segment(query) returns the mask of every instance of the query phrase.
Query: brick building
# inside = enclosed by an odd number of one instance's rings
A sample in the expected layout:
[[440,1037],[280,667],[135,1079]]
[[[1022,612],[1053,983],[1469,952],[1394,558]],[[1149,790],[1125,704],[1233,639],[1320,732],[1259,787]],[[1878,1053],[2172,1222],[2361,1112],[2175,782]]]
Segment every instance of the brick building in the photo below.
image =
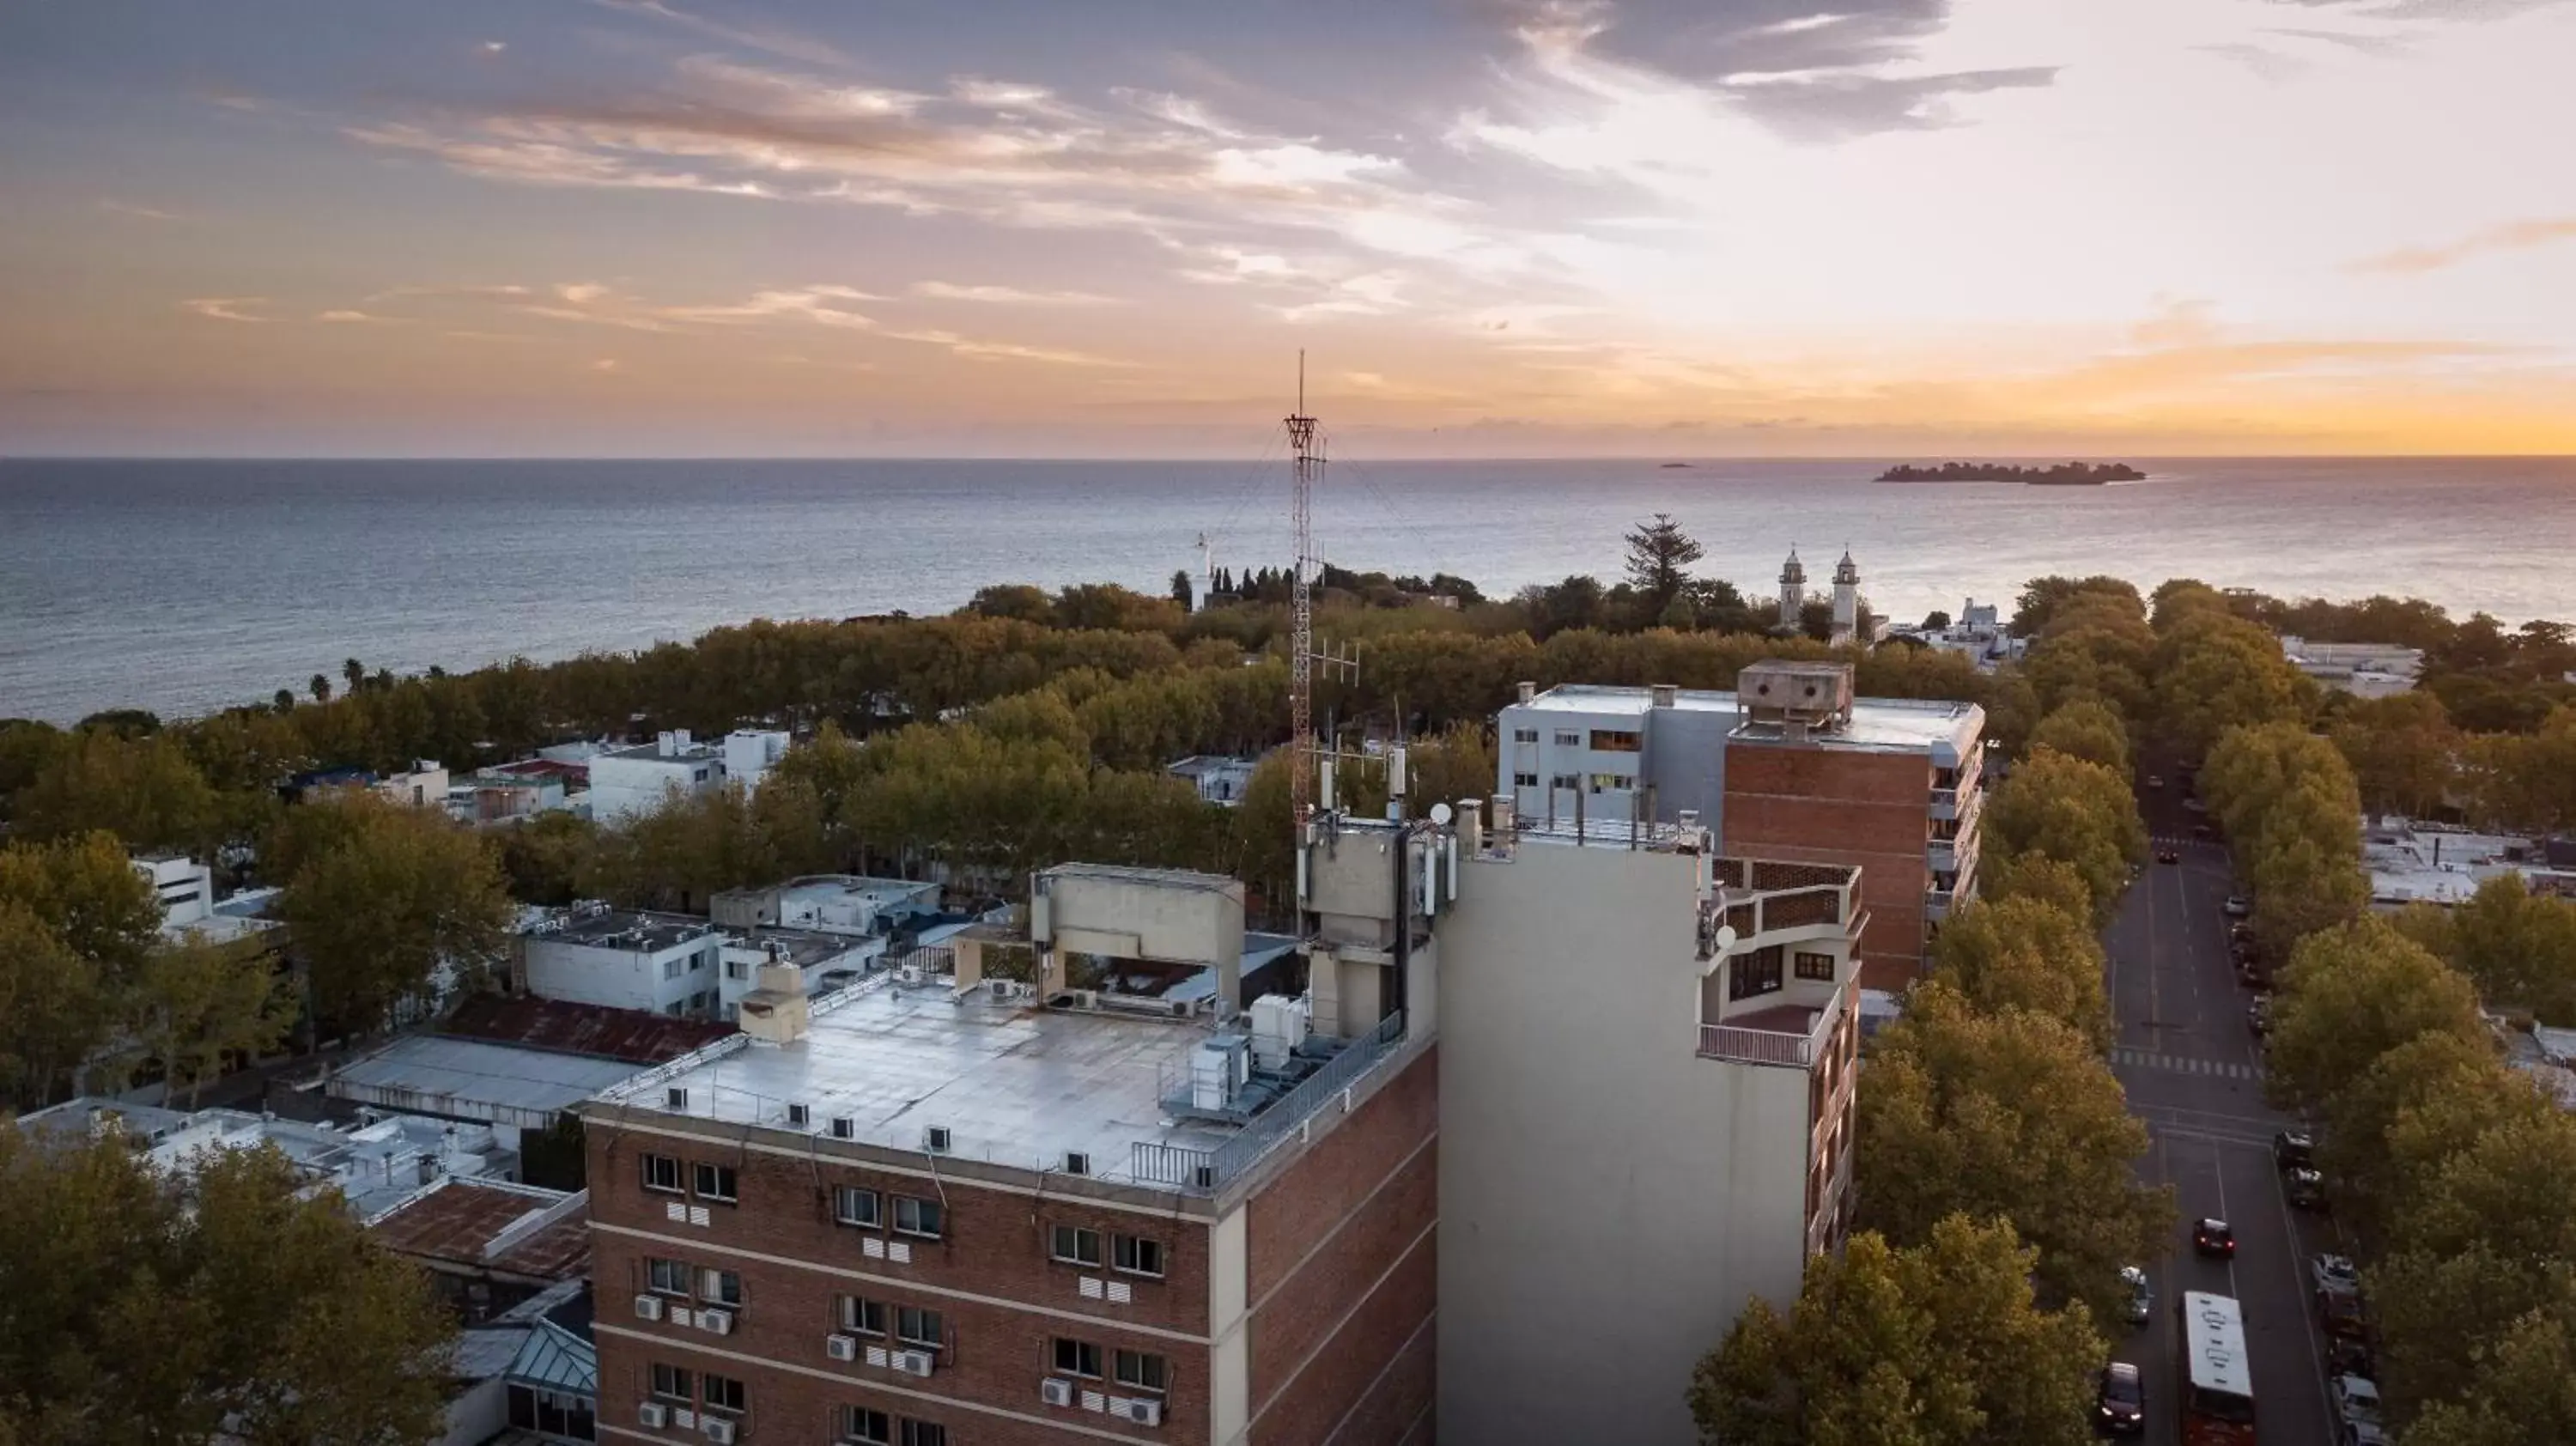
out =
[[[1397,1440],[1426,1421],[1432,1404],[1437,1052],[1398,1015],[1348,1041],[1305,1032],[1303,1012],[1264,1000],[1249,1034],[1177,1017],[1153,1001],[1062,990],[1059,962],[1036,986],[982,978],[974,949],[959,949],[954,975],[885,974],[809,1004],[787,982],[744,1003],[745,1032],[602,1095],[587,1106],[602,1439],[976,1446],[1086,1441],[1306,1443]],[[1101,951],[1114,935],[1089,916],[1072,948]],[[1060,936],[1074,911],[1069,888],[1053,901]],[[1126,934],[1125,949],[1152,952],[1150,925]]]
[[1524,826],[1615,839],[1642,825],[1688,823],[1711,830],[1720,853],[1739,857],[1859,865],[1864,871],[1868,919],[1862,942],[1863,985],[1898,990],[1919,970],[1932,929],[1975,888],[1983,781],[1983,710],[1967,702],[1855,698],[1848,664],[1764,661],[1744,668],[1734,692],[1566,685],[1541,693],[1531,686],[1498,716],[1498,787]]

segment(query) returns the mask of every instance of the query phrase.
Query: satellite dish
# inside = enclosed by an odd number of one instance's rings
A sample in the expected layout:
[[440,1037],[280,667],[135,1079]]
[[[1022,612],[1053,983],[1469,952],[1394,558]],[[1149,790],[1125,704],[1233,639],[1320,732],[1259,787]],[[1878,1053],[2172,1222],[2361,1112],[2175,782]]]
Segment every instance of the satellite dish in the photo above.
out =
[[1429,812],[1429,819],[1437,825],[1448,825],[1453,819],[1453,810],[1449,804],[1443,802],[1434,804]]
[[1723,955],[1732,949],[1737,940],[1737,936],[1731,925],[1722,925],[1716,932],[1713,942],[1714,952]]

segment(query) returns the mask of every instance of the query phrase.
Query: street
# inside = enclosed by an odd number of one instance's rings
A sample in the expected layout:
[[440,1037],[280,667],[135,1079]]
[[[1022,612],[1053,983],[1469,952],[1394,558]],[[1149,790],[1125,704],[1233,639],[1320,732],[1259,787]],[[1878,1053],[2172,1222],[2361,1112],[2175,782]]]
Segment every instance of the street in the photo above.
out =
[[[2334,1439],[2321,1362],[2323,1337],[2310,1306],[2307,1258],[2332,1246],[2331,1226],[2289,1208],[2271,1155],[2272,1136],[2288,1122],[2264,1105],[2258,1042],[2246,1022],[2252,994],[2233,976],[2223,904],[2232,886],[2224,847],[2190,837],[2196,816],[2181,810],[2177,790],[2145,791],[2140,800],[2157,848],[2178,850],[2178,864],[2149,863],[2128,892],[2105,939],[2111,1000],[2119,1028],[2111,1062],[2134,1112],[2148,1124],[2156,1143],[2139,1168],[2146,1179],[2175,1186],[2179,1222],[2164,1258],[2144,1263],[2154,1291],[2153,1317],[2141,1329],[2110,1322],[2116,1358],[2138,1361],[2149,1390],[2149,1446],[2177,1444],[2174,1299],[2181,1289],[2232,1295],[2242,1303],[2261,1443],[2267,1446],[2326,1446]],[[2201,1258],[2190,1248],[2190,1224],[2204,1215],[2223,1218],[2233,1225],[2238,1248],[2232,1261]]]

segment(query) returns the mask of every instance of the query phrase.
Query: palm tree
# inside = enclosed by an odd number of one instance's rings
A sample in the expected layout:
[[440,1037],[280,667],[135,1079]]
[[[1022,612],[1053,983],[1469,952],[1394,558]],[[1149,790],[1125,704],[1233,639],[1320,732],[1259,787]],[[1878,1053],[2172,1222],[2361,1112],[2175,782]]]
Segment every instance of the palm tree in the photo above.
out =
[[317,702],[328,702],[333,691],[329,678],[324,674],[317,672],[310,681],[310,689]]
[[367,672],[362,662],[354,656],[345,660],[341,671],[348,684],[348,692],[353,694],[361,690],[366,680]]
[[277,712],[281,714],[291,714],[295,706],[295,696],[291,689],[281,688],[275,692],[273,701]]

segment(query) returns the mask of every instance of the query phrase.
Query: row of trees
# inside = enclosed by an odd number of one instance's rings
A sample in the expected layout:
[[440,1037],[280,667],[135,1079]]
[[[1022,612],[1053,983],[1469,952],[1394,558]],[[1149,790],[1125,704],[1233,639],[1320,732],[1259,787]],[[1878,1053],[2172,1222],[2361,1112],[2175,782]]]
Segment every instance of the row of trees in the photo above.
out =
[[2089,1378],[2109,1349],[2095,1323],[2118,1310],[2120,1266],[2147,1258],[2171,1231],[2171,1192],[2139,1185],[2133,1167],[2151,1143],[2106,1063],[2113,1030],[2097,929],[2143,855],[2144,836],[2126,780],[2127,729],[2115,709],[2088,691],[2039,721],[2032,751],[1994,791],[1986,816],[1985,898],[1962,907],[1941,927],[1929,973],[1907,991],[1903,1018],[1880,1033],[1858,1089],[1855,1164],[1859,1232],[1840,1254],[1811,1261],[1798,1301],[1785,1316],[1757,1298],[1694,1374],[1690,1402],[1705,1439],[1728,1446],[1804,1446],[1860,1441],[2077,1443],[2091,1438]]

